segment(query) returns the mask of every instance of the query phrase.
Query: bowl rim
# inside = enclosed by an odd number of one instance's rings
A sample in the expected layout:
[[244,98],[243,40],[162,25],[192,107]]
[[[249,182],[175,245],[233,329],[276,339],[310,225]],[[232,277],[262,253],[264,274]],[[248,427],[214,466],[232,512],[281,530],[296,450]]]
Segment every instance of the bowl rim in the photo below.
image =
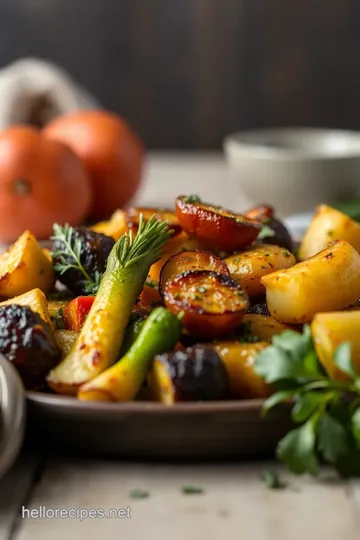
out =
[[[317,127],[307,127],[272,127],[238,131],[226,136],[223,141],[223,149],[226,155],[235,155],[236,152],[247,152],[248,155],[260,160],[310,162],[342,161],[350,159],[360,158],[360,131]],[[317,138],[334,137],[347,138],[351,144],[348,149],[332,153],[315,149],[293,148],[283,148],[280,146],[265,146],[263,142],[267,140],[270,142],[275,137],[281,136],[285,138],[287,137],[306,136]],[[255,138],[259,138],[258,142]]]

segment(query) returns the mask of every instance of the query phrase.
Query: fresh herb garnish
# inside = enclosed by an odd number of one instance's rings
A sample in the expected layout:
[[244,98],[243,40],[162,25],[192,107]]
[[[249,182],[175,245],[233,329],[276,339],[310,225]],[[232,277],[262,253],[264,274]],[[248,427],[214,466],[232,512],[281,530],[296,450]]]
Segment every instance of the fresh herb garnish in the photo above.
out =
[[358,476],[360,472],[360,375],[352,363],[350,346],[347,342],[339,346],[334,355],[334,361],[337,367],[349,376],[349,380],[339,381],[330,379],[323,369],[316,354],[309,327],[305,325],[303,335],[293,331],[286,331],[274,337],[272,345],[260,352],[255,361],[255,372],[264,378],[267,383],[272,384],[279,389],[265,403],[263,409],[264,414],[278,403],[292,400],[292,420],[300,426],[287,434],[279,443],[277,449],[277,457],[287,465],[291,471],[298,474],[307,473],[314,475],[318,473],[319,464],[321,460],[331,465],[343,476]]
[[270,226],[264,223],[263,222],[262,228],[257,238],[259,240],[265,239],[267,238],[274,237],[276,233],[275,232]]
[[129,494],[130,498],[135,499],[144,499],[149,498],[150,494],[149,491],[144,490],[140,489],[133,489]]
[[199,196],[195,194],[193,194],[186,197],[185,196],[184,202],[187,203],[191,203],[195,204],[197,203],[201,203],[201,200]]
[[276,471],[268,470],[264,470],[261,474],[261,478],[270,489],[282,489],[286,487],[286,485],[280,478],[277,472]]
[[76,238],[74,235],[74,229],[66,223],[65,227],[55,223],[53,226],[54,235],[50,239],[56,241],[63,243],[63,249],[57,249],[52,253],[52,257],[58,259],[58,261],[54,266],[54,270],[60,273],[60,275],[71,269],[75,269],[81,272],[84,277],[84,290],[86,294],[93,295],[97,293],[102,275],[97,270],[94,274],[94,277],[91,277],[84,267],[81,261],[82,244],[80,238]]
[[184,495],[193,495],[202,494],[204,493],[204,489],[198,486],[190,485],[184,485],[186,486],[182,486],[181,490]]
[[207,289],[206,288],[205,286],[199,286],[197,289],[199,293],[205,293]]

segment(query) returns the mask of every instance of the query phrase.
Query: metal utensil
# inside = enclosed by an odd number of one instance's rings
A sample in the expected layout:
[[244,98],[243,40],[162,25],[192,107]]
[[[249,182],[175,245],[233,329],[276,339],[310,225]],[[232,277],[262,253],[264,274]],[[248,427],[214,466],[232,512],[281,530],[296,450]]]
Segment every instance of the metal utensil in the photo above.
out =
[[25,396],[23,386],[20,378],[17,372],[8,360],[4,356],[0,354],[0,478],[8,471],[18,455],[23,441],[25,424]]

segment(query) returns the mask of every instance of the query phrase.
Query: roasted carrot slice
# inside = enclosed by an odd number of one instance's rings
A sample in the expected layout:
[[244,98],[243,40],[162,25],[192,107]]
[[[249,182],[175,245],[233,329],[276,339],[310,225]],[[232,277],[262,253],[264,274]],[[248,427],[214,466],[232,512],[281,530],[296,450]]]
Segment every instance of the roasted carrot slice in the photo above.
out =
[[233,332],[241,321],[249,306],[248,296],[239,284],[226,275],[210,271],[188,271],[166,282],[163,293],[165,305],[175,314],[183,313],[182,322],[189,334],[201,338],[213,338]]
[[251,220],[240,214],[235,214],[225,209],[219,207],[215,207],[199,202],[194,202],[194,197],[179,196],[176,201],[176,212],[181,226],[186,233],[202,241],[208,248],[230,252],[248,247],[257,237],[262,227],[261,221]]
[[217,272],[226,275],[230,275],[229,270],[225,262],[215,255],[208,251],[194,250],[186,250],[173,255],[165,264],[162,269],[160,275],[160,281],[159,285],[160,293],[163,296],[164,287],[167,281],[187,271],[202,270],[207,270]]
[[260,205],[252,208],[248,210],[245,214],[246,218],[260,221],[264,222],[263,221],[274,217],[275,212],[273,207],[266,205],[262,204]]
[[71,301],[67,308],[67,328],[72,331],[79,332],[80,331],[91,308],[95,300],[95,296],[86,296],[84,297],[78,297]]
[[173,230],[175,235],[181,232],[181,226],[177,217],[175,213],[170,210],[165,209],[153,208],[130,208],[125,211],[126,224],[128,228],[134,232],[137,230],[141,213],[143,217],[143,221],[148,221],[154,214],[159,221],[164,221],[168,224],[169,228]]

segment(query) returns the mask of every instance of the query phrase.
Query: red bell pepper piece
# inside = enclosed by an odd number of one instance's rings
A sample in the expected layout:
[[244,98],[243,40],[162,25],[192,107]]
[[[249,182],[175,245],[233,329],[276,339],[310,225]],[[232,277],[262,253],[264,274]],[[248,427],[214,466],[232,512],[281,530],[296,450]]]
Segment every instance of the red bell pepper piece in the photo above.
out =
[[84,296],[82,297],[78,297],[71,301],[68,307],[66,316],[68,329],[79,332],[82,327],[89,312],[95,299],[95,296]]

